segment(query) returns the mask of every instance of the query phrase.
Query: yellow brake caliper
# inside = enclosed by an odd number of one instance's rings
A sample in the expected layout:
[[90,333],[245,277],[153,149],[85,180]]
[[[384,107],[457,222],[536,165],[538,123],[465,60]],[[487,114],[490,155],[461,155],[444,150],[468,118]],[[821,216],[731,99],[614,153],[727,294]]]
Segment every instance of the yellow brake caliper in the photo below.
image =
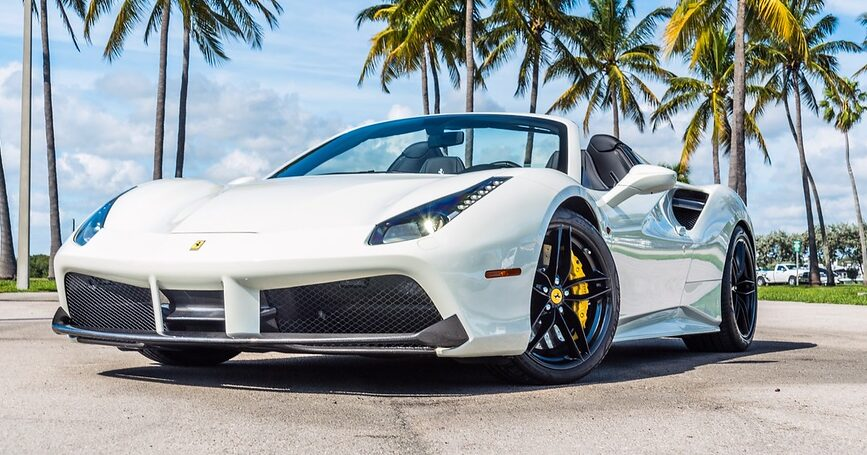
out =
[[[584,278],[583,265],[574,253],[571,253],[571,269],[568,278],[569,281]],[[582,327],[586,327],[587,315],[589,301],[585,300],[572,303],[573,309],[578,316]],[[589,293],[588,283],[582,283],[570,289],[573,295],[585,295]]]

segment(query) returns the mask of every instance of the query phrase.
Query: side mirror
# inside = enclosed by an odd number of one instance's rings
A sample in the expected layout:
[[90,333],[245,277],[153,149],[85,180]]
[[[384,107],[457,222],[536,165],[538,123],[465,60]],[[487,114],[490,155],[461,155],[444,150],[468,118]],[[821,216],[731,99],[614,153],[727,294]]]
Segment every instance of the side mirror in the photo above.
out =
[[664,167],[658,166],[640,164],[632,167],[625,177],[618,182],[616,186],[606,193],[598,202],[599,206],[607,205],[613,208],[635,195],[644,194],[651,194],[669,190],[673,188],[677,181],[677,174],[672,170]]

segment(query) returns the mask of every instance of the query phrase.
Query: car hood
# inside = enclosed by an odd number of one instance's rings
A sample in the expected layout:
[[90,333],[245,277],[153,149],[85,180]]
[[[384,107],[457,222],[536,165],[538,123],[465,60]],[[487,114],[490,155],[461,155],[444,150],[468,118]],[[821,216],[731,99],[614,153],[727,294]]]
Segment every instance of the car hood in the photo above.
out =
[[238,185],[230,185],[217,192],[192,202],[171,224],[171,233],[204,233],[271,232],[304,229],[324,229],[363,225],[371,227],[397,214],[441,197],[467,188],[488,177],[482,173],[460,176],[379,174],[375,175],[339,175],[294,177],[259,181]]

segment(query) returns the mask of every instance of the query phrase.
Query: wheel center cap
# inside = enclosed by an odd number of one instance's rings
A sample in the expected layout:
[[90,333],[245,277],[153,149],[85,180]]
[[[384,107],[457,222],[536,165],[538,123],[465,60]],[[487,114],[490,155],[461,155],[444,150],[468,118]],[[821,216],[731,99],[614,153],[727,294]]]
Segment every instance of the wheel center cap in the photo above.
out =
[[556,305],[560,304],[563,300],[563,292],[560,288],[555,288],[551,291],[550,296],[550,301]]

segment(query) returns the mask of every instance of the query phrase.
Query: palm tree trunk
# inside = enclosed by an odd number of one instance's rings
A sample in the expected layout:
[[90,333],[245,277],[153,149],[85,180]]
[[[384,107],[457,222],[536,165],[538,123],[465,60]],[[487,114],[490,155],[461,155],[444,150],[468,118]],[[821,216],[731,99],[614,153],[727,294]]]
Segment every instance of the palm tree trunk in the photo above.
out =
[[437,61],[433,50],[433,46],[430,42],[426,44],[431,68],[431,73],[434,91],[434,113],[439,115],[440,111],[441,97],[438,72],[437,67]]
[[613,136],[619,139],[620,132],[619,125],[619,108],[617,104],[617,99],[615,95],[615,91],[611,90],[610,96],[611,100],[613,120]]
[[466,77],[466,93],[465,102],[466,112],[473,112],[474,108],[474,88],[475,76],[474,49],[474,0],[466,0],[465,15],[465,43]]
[[[534,57],[531,78],[531,86],[529,112],[532,114],[536,113],[537,109],[538,91],[541,61],[541,55],[537,53]],[[533,132],[529,132],[527,136],[527,140],[525,149],[524,164],[525,168],[531,166],[534,143],[534,136]]]
[[[802,183],[807,221],[808,248],[809,250],[809,275],[810,285],[821,285],[818,268],[818,260],[816,240],[811,199],[807,174],[807,166],[803,143],[800,90],[800,84],[797,78],[798,70],[796,67],[791,73],[795,103],[795,123],[791,124],[791,117],[789,116],[790,124],[796,143],[799,155]],[[788,115],[789,108],[786,95],[784,99]]]
[[834,286],[834,278],[832,264],[832,259],[828,241],[827,239],[826,230],[821,202],[819,196],[812,174],[808,166],[807,169],[807,176],[816,205],[817,219],[818,217],[820,235],[822,240],[822,246],[825,263],[827,278],[827,286]]
[[747,202],[746,180],[745,145],[744,129],[745,117],[745,16],[746,0],[737,0],[735,35],[734,75],[733,94],[733,121],[731,137],[731,146],[729,179],[728,186],[733,190],[738,193],[745,203]]
[[721,182],[720,172],[719,155],[720,138],[718,133],[718,129],[715,124],[711,139],[712,147],[712,158],[713,172],[714,184],[720,184]]
[[43,94],[47,156],[48,177],[50,246],[48,272],[48,278],[54,278],[54,258],[61,244],[56,162],[55,136],[54,131],[50,59],[50,52],[47,7],[47,0],[40,0],[40,21],[42,48],[43,78]]
[[[865,242],[865,237],[864,222],[862,216],[859,197],[850,159],[850,148],[848,131],[844,132],[845,144],[845,158],[847,169],[849,175],[856,215],[856,221],[858,228],[861,251],[862,264],[867,258],[867,242]],[[862,266],[862,272],[863,284],[867,285],[867,277]]]
[[[474,84],[475,80],[474,45],[474,0],[466,0],[465,14],[465,43],[466,85],[465,108],[466,112],[474,112]],[[473,129],[466,130],[465,145],[465,164],[467,167],[472,166],[473,156],[473,144],[474,140]]]
[[169,0],[164,0],[161,20],[160,43],[159,72],[158,78],[155,132],[154,161],[153,180],[162,179],[163,149],[164,141],[165,119],[166,83],[167,54],[169,25],[171,4]]
[[423,51],[421,54],[421,79],[422,89],[423,113],[426,115],[430,114],[430,105],[428,89],[428,70],[427,57]]
[[16,274],[16,264],[11,227],[11,222],[7,191],[6,187],[5,174],[2,162],[2,150],[0,150],[0,279],[13,279]]
[[189,18],[184,18],[182,74],[180,90],[179,106],[177,146],[175,177],[179,178],[183,177],[183,171],[185,155],[185,139],[187,112],[187,106],[189,75],[190,39],[190,29]]

